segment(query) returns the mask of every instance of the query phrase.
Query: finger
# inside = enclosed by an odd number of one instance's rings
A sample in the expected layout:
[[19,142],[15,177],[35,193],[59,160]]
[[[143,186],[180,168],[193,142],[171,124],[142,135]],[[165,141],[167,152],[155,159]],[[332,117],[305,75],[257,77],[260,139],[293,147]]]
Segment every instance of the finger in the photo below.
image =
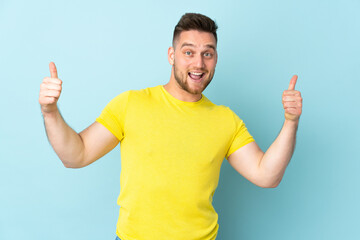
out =
[[60,79],[56,78],[45,77],[43,80],[44,83],[51,83],[58,84],[62,84],[62,81]]
[[55,90],[60,90],[62,89],[60,84],[48,83],[42,83],[41,86],[42,89]]
[[46,91],[42,91],[40,94],[41,96],[46,97],[53,97],[58,98],[60,95],[60,91],[54,90],[44,90]]
[[301,96],[301,93],[299,91],[295,90],[285,90],[283,93],[284,96]]
[[296,116],[300,116],[302,112],[301,109],[295,108],[286,108],[285,110],[285,114],[290,114]]
[[292,102],[296,101],[298,102],[302,102],[302,98],[298,96],[284,96],[283,99],[284,102],[288,102],[288,101]]
[[296,75],[295,75],[291,78],[288,90],[295,90],[295,86],[297,81],[298,76]]
[[39,103],[42,105],[47,105],[56,103],[58,98],[52,97],[40,97],[39,99]]
[[57,70],[55,64],[52,62],[50,62],[49,66],[51,77],[52,78],[58,78]]
[[301,107],[301,103],[297,102],[286,102],[283,104],[284,108],[296,108]]

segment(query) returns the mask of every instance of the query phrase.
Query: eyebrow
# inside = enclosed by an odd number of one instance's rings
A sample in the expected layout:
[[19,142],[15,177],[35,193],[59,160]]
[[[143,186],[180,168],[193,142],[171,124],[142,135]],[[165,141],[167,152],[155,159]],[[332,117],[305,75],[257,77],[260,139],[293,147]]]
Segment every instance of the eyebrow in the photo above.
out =
[[[186,42],[182,44],[180,48],[187,47],[195,47],[195,45],[191,43],[186,43]],[[205,46],[208,48],[213,48],[211,49],[216,50],[216,47],[212,44],[206,44]]]

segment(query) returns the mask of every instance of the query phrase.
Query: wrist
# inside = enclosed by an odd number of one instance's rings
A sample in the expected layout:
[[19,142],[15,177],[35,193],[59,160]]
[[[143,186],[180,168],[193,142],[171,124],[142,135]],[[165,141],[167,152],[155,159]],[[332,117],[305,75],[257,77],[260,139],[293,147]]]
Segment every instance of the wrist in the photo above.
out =
[[59,113],[59,111],[57,107],[54,108],[50,110],[51,109],[44,109],[42,106],[41,111],[44,118],[56,118]]
[[284,126],[293,128],[297,129],[299,124],[299,119],[293,120],[285,119],[284,124]]

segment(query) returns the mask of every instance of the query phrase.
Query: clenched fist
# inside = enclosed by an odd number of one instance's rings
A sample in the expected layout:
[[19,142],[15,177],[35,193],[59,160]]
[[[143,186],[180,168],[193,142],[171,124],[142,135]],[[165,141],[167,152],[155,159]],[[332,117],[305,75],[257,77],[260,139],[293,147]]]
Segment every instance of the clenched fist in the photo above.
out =
[[40,86],[39,102],[41,106],[41,111],[44,113],[49,113],[53,112],[57,110],[57,102],[60,96],[62,88],[62,82],[58,77],[57,70],[55,64],[52,62],[50,62],[49,66],[51,77],[45,77],[42,82]]
[[299,91],[295,90],[295,86],[297,81],[297,75],[294,75],[290,81],[289,88],[283,92],[282,99],[283,106],[285,110],[285,119],[293,121],[298,121],[302,112],[302,99],[301,94]]

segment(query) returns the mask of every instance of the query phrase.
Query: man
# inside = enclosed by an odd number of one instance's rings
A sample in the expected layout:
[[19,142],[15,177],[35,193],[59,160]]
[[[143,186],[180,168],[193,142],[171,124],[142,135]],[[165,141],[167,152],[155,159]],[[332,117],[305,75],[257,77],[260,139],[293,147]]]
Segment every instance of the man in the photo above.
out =
[[170,80],[167,84],[135,91],[127,91],[114,98],[105,108],[93,124],[78,134],[67,125],[58,111],[57,102],[61,92],[61,81],[58,77],[54,63],[50,63],[51,78],[45,77],[41,86],[39,101],[44,119],[48,139],[65,167],[78,168],[86,166],[100,158],[110,151],[120,142],[122,167],[120,180],[121,190],[118,200],[120,210],[116,233],[122,240],[155,240],[163,239],[210,240],[216,238],[218,230],[218,216],[212,205],[212,198],[218,183],[220,168],[224,157],[243,176],[258,186],[266,188],[275,187],[280,183],[294,150],[297,127],[302,109],[301,93],[295,90],[297,75],[291,79],[289,87],[283,94],[283,104],[285,111],[285,119],[283,127],[277,138],[264,154],[247,130],[242,120],[227,107],[213,104],[202,93],[213,77],[217,60],[217,27],[214,21],[202,14],[184,14],[175,28],[172,47],[168,48],[168,59],[172,67]]

